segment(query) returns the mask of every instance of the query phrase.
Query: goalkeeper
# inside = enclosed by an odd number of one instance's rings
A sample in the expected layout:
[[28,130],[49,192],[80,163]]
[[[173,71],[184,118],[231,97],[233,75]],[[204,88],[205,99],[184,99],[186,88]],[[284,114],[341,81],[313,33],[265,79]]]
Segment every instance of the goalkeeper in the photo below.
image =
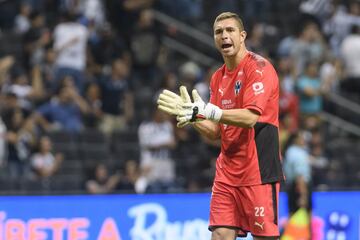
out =
[[210,103],[205,103],[194,89],[192,93],[192,100],[184,86],[180,87],[180,95],[166,90],[161,93],[158,100],[158,108],[177,117],[177,127],[183,127],[189,123],[201,134],[211,139],[221,138],[221,150],[216,163],[216,172],[212,190],[212,196],[210,206],[210,218],[209,229],[212,233],[212,240],[233,240],[238,236],[245,236],[249,231],[255,239],[277,239],[279,235],[278,222],[278,201],[280,182],[283,178],[280,156],[278,130],[279,81],[276,73],[271,63],[262,57],[246,49],[245,42],[246,35],[241,19],[234,13],[224,12],[216,18],[213,26],[215,45],[222,55],[225,64],[213,74],[210,85]]

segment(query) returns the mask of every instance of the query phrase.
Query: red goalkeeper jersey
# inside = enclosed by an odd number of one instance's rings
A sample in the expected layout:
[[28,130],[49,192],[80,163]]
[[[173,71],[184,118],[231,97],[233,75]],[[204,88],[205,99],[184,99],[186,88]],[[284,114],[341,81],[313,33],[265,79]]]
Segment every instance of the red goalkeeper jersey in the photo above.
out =
[[224,124],[220,124],[221,138],[221,152],[217,160],[215,181],[223,182],[233,186],[242,186],[255,185],[280,181],[283,177],[280,156],[278,131],[279,99],[279,81],[276,72],[271,63],[259,55],[249,52],[233,71],[229,71],[224,65],[213,74],[210,85],[210,102],[218,106],[222,109],[234,109],[245,108],[255,110],[261,115],[254,127],[248,129]]

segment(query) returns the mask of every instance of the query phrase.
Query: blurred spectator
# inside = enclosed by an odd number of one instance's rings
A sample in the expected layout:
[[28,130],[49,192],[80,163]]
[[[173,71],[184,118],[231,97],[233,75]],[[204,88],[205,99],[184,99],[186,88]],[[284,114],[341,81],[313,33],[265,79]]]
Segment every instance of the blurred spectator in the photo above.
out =
[[[23,123],[20,129],[17,134],[18,142],[20,144],[18,148],[20,151],[23,159],[29,160],[29,156],[36,146],[39,134],[39,133],[36,127],[34,120],[32,117],[33,116],[29,116],[25,118]],[[25,163],[28,164],[28,162]]]
[[4,83],[8,80],[9,76],[9,71],[15,62],[15,60],[14,56],[10,55],[6,55],[6,56],[0,58],[0,86],[2,87]]
[[124,173],[121,177],[121,178],[117,187],[118,190],[133,193],[142,193],[146,192],[147,182],[145,178],[142,174],[141,170],[137,161],[133,160],[128,160],[125,162]]
[[[135,97],[137,101],[136,103],[137,105],[141,104],[142,106],[142,102],[150,102],[149,106],[151,106],[151,103],[155,101],[159,98],[158,97],[164,89],[166,89],[170,91],[177,92],[179,88],[179,80],[177,75],[174,71],[171,70],[165,71],[162,77],[162,82],[159,89],[158,89],[154,95],[151,90],[147,95],[152,95],[151,98],[151,102],[150,101],[150,97],[145,94],[141,93],[136,93]],[[151,107],[150,110],[146,107],[146,111],[144,111],[143,115],[147,117],[151,116]],[[136,112],[137,115],[136,118],[145,118],[139,114],[139,112]]]
[[41,73],[43,80],[43,86],[45,93],[46,97],[50,98],[53,93],[54,93],[55,79],[55,71],[56,67],[55,66],[56,54],[53,48],[52,47],[49,47],[45,48],[45,54],[44,58],[42,62],[39,66],[40,66]]
[[311,156],[312,154],[311,160],[312,172],[313,186],[317,188],[318,187],[326,186],[327,185],[326,178],[326,174],[328,169],[329,163],[329,162],[326,156],[325,157],[323,146],[320,144],[318,144],[311,147]]
[[285,151],[284,169],[286,178],[286,190],[288,194],[288,207],[290,215],[294,214],[298,209],[302,207],[307,209],[311,214],[312,206],[312,195],[311,162],[311,157],[307,149],[305,139],[303,133],[300,131],[293,134],[289,139],[288,146]]
[[328,171],[326,171],[326,184],[332,188],[343,188],[347,185],[346,182],[349,176],[347,176],[347,174],[344,170],[344,161],[336,159],[332,159],[330,162],[329,166]]
[[201,140],[205,142],[204,147],[199,153],[203,152],[202,157],[203,158],[202,163],[198,163],[198,166],[195,165],[195,169],[199,169],[200,175],[198,172],[194,173],[191,171],[193,175],[196,175],[195,180],[197,180],[198,185],[204,190],[207,191],[211,191],[211,189],[215,175],[216,162],[220,151],[221,151],[221,142],[218,138],[218,140],[211,140],[202,136]]
[[316,18],[319,22],[323,22],[325,19],[329,17],[332,12],[334,7],[333,4],[334,1],[330,0],[306,0],[301,2],[299,6],[299,9],[302,13],[310,15]]
[[179,73],[180,81],[181,85],[183,85],[187,87],[187,89],[193,89],[195,84],[201,79],[202,74],[202,70],[198,64],[192,61],[185,61],[179,68]]
[[81,13],[89,23],[90,24],[95,26],[95,28],[98,28],[103,26],[105,22],[105,15],[104,10],[103,1],[97,0],[82,0],[79,7]]
[[122,58],[126,59],[126,61],[130,61],[129,51],[130,51],[126,45],[124,38],[120,36],[117,32],[112,29],[110,25],[106,25],[97,31],[97,39],[95,40],[89,41],[89,45],[92,55],[92,59],[91,59],[99,70],[97,68],[96,72],[102,72],[104,68],[111,66],[113,59]]
[[8,122],[7,127],[6,137],[7,143],[7,161],[9,173],[9,177],[12,179],[19,179],[24,176],[26,176],[26,170],[28,166],[30,154],[35,142],[35,136],[33,127],[33,123],[31,118],[27,118],[23,111],[19,108],[15,108],[10,111],[10,122]]
[[207,102],[209,101],[210,95],[210,87],[211,77],[213,73],[217,70],[219,66],[216,65],[209,68],[208,69],[205,75],[201,80],[202,81],[197,82],[194,87],[198,92],[203,100]]
[[268,52],[265,50],[267,49],[265,43],[264,44],[265,36],[265,25],[266,24],[257,22],[255,23],[254,23],[248,37],[247,36],[247,41],[246,43],[248,50],[259,53],[260,54],[263,56],[268,56]]
[[[350,0],[348,4],[344,3],[343,1],[339,1],[334,7],[333,13],[329,20],[324,23],[324,32],[330,36],[329,42],[334,55],[338,57],[340,53],[339,50],[340,45],[343,40],[351,31],[351,27],[354,25],[360,27],[360,3],[357,1]],[[334,1],[335,3],[338,1]]]
[[45,24],[45,18],[43,14],[34,10],[30,15],[31,25],[29,29],[23,36],[24,48],[24,65],[28,71],[33,66],[39,64],[43,60],[45,53],[45,47],[50,43],[51,39],[51,33],[47,28]]
[[320,61],[323,59],[325,51],[324,40],[322,35],[317,24],[311,21],[304,23],[299,35],[295,40],[291,46],[290,55],[293,59],[296,71],[295,75],[298,76],[304,73],[305,66],[307,62],[314,61]]
[[57,69],[55,75],[56,80],[55,87],[57,87],[59,83],[58,81],[66,75],[70,75],[75,79],[75,84],[80,92],[82,92],[85,83],[84,74],[84,70],[86,66],[86,51],[88,36],[88,30],[85,26],[81,24],[76,21],[77,17],[72,13],[68,12],[63,15],[64,22],[60,23],[55,27],[53,35],[54,43],[54,48],[56,55],[56,59],[55,64]]
[[3,87],[3,91],[6,93],[14,94],[17,98],[20,107],[29,111],[33,109],[33,103],[37,100],[41,100],[44,95],[43,85],[40,70],[38,66],[34,66],[32,70],[32,77],[30,85],[28,77],[25,71],[21,69],[17,69],[13,71],[12,76],[11,82]]
[[157,61],[161,45],[159,34],[160,36],[159,30],[155,24],[154,17],[154,13],[149,9],[145,9],[140,12],[138,20],[131,35],[130,42],[130,46],[132,54],[134,79],[140,84],[139,87],[145,87],[143,86],[151,87],[152,89],[156,89],[160,86],[157,77]]
[[286,56],[280,56],[279,60],[278,58],[277,69],[278,74],[280,77],[280,82],[282,90],[283,91],[289,93],[295,93],[295,75],[295,71],[293,63],[293,59],[291,57],[284,55]]
[[76,90],[73,87],[65,86],[60,88],[57,95],[51,99],[51,101],[46,103],[39,107],[36,111],[35,118],[37,122],[43,129],[47,131],[60,130],[64,130],[69,132],[76,133],[83,129],[83,124],[81,114],[89,112],[89,107],[83,97],[78,94]]
[[63,155],[60,153],[53,153],[52,142],[50,138],[46,136],[42,136],[39,141],[39,148],[31,157],[31,167],[36,177],[41,179],[43,178],[47,178],[51,177],[57,172],[60,167],[63,160]]
[[101,89],[102,103],[102,110],[104,114],[102,118],[102,122],[100,124],[100,128],[104,133],[109,134],[115,130],[119,130],[124,129],[133,117],[134,111],[133,101],[133,97],[130,86],[130,70],[127,62],[122,59],[115,59],[112,64],[111,75],[109,76],[104,76],[104,78],[100,79],[99,85]]
[[322,109],[322,95],[321,82],[319,76],[318,70],[319,66],[317,62],[309,62],[305,67],[305,71],[303,75],[299,77],[297,83],[297,87],[300,99],[300,112],[304,114],[318,114]]
[[285,84],[282,83],[285,81],[284,77],[281,73],[279,74],[280,86],[279,104],[280,136],[279,134],[280,140],[280,145],[282,150],[284,150],[285,143],[286,143],[290,135],[298,130],[300,124],[299,109],[299,99],[297,95],[293,92],[287,91],[285,89]]
[[303,132],[304,130],[304,135],[308,136],[306,139],[306,141],[310,144],[316,144],[310,141],[314,140],[313,139],[313,132],[316,132],[321,127],[322,123],[320,116],[317,114],[313,115],[304,115],[302,121],[301,121]]
[[124,38],[126,43],[130,44],[130,37],[131,39],[133,29],[136,24],[139,15],[141,10],[150,8],[153,6],[154,0],[122,0],[120,1],[105,1],[105,6],[107,10],[107,15],[109,20],[114,27],[120,34],[121,37]]
[[108,169],[107,168],[105,164],[99,163],[101,164],[96,165],[96,166],[93,173],[94,174],[91,178],[86,181],[86,189],[88,193],[95,194],[105,194],[113,192],[115,189],[120,180],[121,175],[117,173],[113,175],[109,175]]
[[1,109],[1,115],[6,126],[10,126],[13,113],[15,112],[13,111],[20,109],[23,111],[24,110],[20,108],[20,106],[16,95],[12,93],[7,93],[3,95],[2,94]]
[[171,151],[176,145],[173,126],[171,122],[167,119],[167,115],[156,108],[154,108],[153,117],[150,121],[145,121],[141,123],[138,129],[138,133],[141,150],[141,159],[140,164],[142,171],[148,182],[149,186],[148,191],[159,192],[168,190],[172,187],[174,187],[175,175],[175,163],[171,156]]
[[158,95],[160,94],[162,90],[166,89],[174,92],[178,91],[179,84],[179,80],[178,77],[174,71],[168,71],[164,73],[163,80],[160,88],[157,93],[154,97],[154,100],[157,99]]
[[342,85],[343,90],[349,93],[353,93],[358,94],[360,91],[360,33],[360,26],[353,26],[351,30],[351,34],[346,36],[343,41],[340,48],[341,50],[341,55],[345,65],[345,75],[346,79],[344,81]]
[[340,85],[343,78],[344,73],[343,69],[343,65],[340,59],[334,57],[330,57],[321,65],[320,72],[320,77],[323,87],[323,89],[327,92],[331,92],[338,93],[340,90]]
[[86,127],[91,128],[97,128],[103,116],[102,108],[101,91],[99,86],[95,83],[91,83],[86,87],[85,94],[85,100],[87,103],[89,107],[89,111],[85,113],[84,118],[84,123]]
[[30,15],[32,10],[31,5],[30,5],[27,3],[22,3],[20,6],[20,10],[15,19],[14,30],[16,33],[21,34],[22,34],[28,31],[30,27]]
[[278,61],[278,73],[280,84],[279,106],[280,122],[281,127],[279,131],[282,131],[280,135],[285,134],[283,140],[287,140],[288,134],[293,132],[297,130],[299,125],[299,99],[295,92],[295,82],[293,74],[292,65],[291,59],[287,57],[281,57]]

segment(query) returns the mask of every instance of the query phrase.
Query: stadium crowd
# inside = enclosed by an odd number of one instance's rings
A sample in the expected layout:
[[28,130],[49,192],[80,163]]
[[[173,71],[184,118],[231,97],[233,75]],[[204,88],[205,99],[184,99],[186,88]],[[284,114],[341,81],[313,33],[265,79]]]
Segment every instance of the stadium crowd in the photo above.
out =
[[[198,89],[204,100],[209,98],[208,85],[211,74],[218,66],[206,66],[183,55],[163,44],[163,37],[169,35],[179,39],[189,46],[194,44],[178,35],[177,27],[160,23],[154,16],[159,11],[212,36],[213,18],[222,11],[234,11],[243,17],[248,34],[247,45],[250,50],[260,54],[271,60],[276,68],[281,82],[280,105],[280,136],[284,161],[301,162],[310,165],[312,172],[309,179],[316,189],[331,189],[344,187],[346,181],[339,177],[339,161],[335,161],[327,151],[323,123],[319,114],[328,107],[326,100],[328,93],[344,93],[355,102],[359,102],[360,82],[360,1],[312,0],[291,0],[287,1],[267,0],[218,0],[214,1],[192,0],[2,0],[0,4],[0,160],[1,167],[0,188],[3,192],[20,193],[67,193],[83,191],[90,193],[133,192],[189,192],[210,190],[219,143],[200,138],[192,128],[177,129],[173,119],[156,109],[156,99],[160,91],[165,88],[177,92],[180,85]],[[303,132],[304,144],[300,147],[307,152],[302,159],[285,159],[295,155],[288,152],[294,144],[288,139],[299,131]],[[206,48],[200,45],[198,51]]]

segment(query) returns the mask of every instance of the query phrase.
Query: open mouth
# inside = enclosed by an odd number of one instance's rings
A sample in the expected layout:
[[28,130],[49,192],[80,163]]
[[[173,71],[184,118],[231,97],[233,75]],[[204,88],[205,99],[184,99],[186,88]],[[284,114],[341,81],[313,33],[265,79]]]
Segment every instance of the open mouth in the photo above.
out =
[[222,49],[226,49],[231,47],[234,45],[230,44],[222,44],[221,47]]

